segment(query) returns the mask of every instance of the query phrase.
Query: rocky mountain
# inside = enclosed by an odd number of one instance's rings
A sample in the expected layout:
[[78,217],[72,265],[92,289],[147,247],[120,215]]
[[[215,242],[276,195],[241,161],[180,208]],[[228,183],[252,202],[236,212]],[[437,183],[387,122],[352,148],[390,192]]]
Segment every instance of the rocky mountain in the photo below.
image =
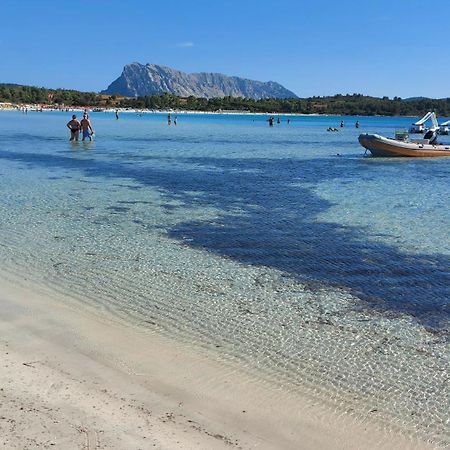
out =
[[186,73],[167,67],[154,64],[147,64],[133,63],[125,66],[120,77],[110,84],[108,88],[101,93],[113,94],[133,97],[167,93],[183,97],[191,96],[208,98],[230,96],[258,99],[265,98],[298,98],[295,94],[274,81],[263,82],[215,73]]

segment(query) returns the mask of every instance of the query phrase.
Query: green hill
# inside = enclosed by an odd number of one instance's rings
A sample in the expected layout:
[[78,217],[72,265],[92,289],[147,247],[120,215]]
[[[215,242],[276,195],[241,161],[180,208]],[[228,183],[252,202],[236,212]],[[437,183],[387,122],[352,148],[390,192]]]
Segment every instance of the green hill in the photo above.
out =
[[248,99],[236,97],[211,98],[181,97],[170,94],[164,94],[133,98],[63,89],[52,89],[11,84],[0,84],[0,102],[9,102],[17,104],[37,104],[57,106],[98,107],[113,107],[160,110],[174,109],[179,110],[208,111],[231,110],[268,113],[326,114],[333,115],[357,115],[420,116],[431,110],[436,112],[438,116],[450,117],[450,98],[441,99],[415,98],[404,100],[398,97],[391,99],[387,97],[380,98],[367,96],[359,94],[291,99]]

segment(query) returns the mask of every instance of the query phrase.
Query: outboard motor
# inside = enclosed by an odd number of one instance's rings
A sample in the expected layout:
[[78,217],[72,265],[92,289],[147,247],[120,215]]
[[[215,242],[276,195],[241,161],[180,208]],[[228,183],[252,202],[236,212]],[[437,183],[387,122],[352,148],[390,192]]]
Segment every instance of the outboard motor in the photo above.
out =
[[424,139],[428,139],[430,144],[434,144],[437,139],[437,131],[435,130],[431,130],[431,129],[427,131],[424,136]]

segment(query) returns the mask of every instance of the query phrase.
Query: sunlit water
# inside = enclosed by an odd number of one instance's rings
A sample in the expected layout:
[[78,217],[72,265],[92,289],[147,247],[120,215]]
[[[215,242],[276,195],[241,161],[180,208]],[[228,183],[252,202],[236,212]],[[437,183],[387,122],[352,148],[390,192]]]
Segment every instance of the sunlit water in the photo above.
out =
[[178,115],[178,126],[167,127],[164,115],[122,114],[118,121],[112,114],[91,113],[96,135],[95,142],[71,144],[65,126],[71,113],[38,113],[0,112],[0,260],[2,270],[108,312],[136,326],[174,337],[225,361],[235,361],[261,381],[308,393],[313,399],[322,399],[342,413],[379,420],[385,426],[432,439],[441,446],[450,445],[449,417],[450,393],[449,207],[450,159],[387,159],[365,158],[356,138],[361,131],[390,135],[413,120],[406,118],[359,118],[361,129],[354,129],[355,118],[345,118],[346,127],[332,134],[325,129],[339,125],[340,117],[294,117],[270,129],[264,116]]

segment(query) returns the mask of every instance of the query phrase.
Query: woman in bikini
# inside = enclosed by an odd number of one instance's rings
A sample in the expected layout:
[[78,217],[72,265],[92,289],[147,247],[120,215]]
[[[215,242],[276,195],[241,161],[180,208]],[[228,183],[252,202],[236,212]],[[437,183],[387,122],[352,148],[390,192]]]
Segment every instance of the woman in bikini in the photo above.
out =
[[67,123],[67,127],[70,129],[71,133],[70,141],[78,141],[80,128],[81,127],[80,122],[76,119],[76,115],[73,115],[71,120]]

